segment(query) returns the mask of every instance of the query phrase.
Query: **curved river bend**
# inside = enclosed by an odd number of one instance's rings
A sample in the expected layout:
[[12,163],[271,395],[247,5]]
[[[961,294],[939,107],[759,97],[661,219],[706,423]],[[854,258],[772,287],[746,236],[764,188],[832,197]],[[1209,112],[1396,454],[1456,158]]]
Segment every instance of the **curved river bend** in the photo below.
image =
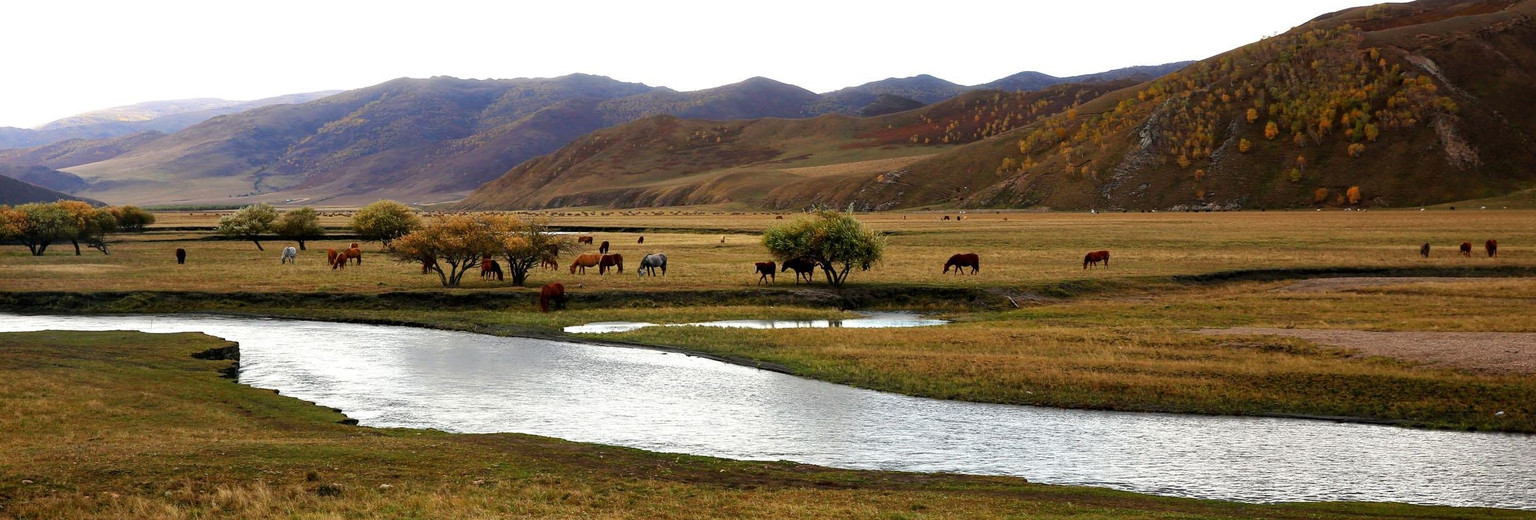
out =
[[341,409],[366,426],[428,428],[457,432],[520,432],[580,441],[739,459],[786,460],[844,468],[1013,475],[1042,483],[1098,486],[1154,494],[1256,502],[1295,501],[1390,501],[1429,504],[1536,509],[1536,436],[1422,430],[1304,420],[1102,412],[932,400],[852,388],[673,353],[401,327],[193,315],[151,316],[0,316],[0,330],[89,330],[200,331],[241,343],[240,382]]

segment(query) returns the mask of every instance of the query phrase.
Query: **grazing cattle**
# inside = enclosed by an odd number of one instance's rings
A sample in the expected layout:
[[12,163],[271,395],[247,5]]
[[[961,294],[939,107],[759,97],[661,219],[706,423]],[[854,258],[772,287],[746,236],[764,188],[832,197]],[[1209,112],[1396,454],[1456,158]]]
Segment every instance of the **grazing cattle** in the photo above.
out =
[[339,255],[338,251],[334,249],[327,249],[327,265],[333,265],[336,263],[336,259]]
[[565,292],[563,284],[556,282],[544,285],[541,289],[539,299],[539,303],[541,312],[550,312],[550,303],[554,303],[556,310],[564,309],[568,298]]
[[570,274],[576,274],[579,267],[583,275],[586,268],[593,267],[597,267],[602,259],[602,255],[589,253],[578,255],[570,266]]
[[1497,253],[1497,249],[1498,245],[1496,240],[1490,239],[1485,242],[1485,247],[1488,257],[1495,257]]
[[667,269],[667,258],[665,254],[659,253],[646,254],[641,260],[637,272],[639,277],[643,277],[648,271],[651,276],[656,276],[656,269],[659,268],[664,276]]
[[777,267],[776,263],[771,260],[766,262],[755,262],[755,271],[760,274],[759,280],[759,284],[776,282],[775,278],[775,274]]
[[345,260],[356,260],[356,265],[361,266],[361,257],[362,257],[360,249],[354,245],[355,246],[341,253]]
[[297,248],[290,246],[284,249],[280,261],[281,264],[286,264],[290,262],[296,263]]
[[806,258],[798,258],[783,262],[780,272],[793,269],[796,273],[796,284],[799,284],[802,278],[808,283],[813,282],[814,271],[817,266],[816,262]]
[[644,244],[644,240],[645,240],[644,236],[640,236],[637,241],[637,244]]
[[1419,252],[1422,258],[1429,258],[1430,248],[1430,242],[1426,242],[1421,245]]
[[623,258],[621,254],[607,254],[601,255],[599,262],[599,275],[605,274],[608,268],[612,267],[616,268],[618,273],[623,274]]
[[1109,252],[1105,250],[1089,252],[1084,258],[1083,268],[1086,269],[1091,265],[1096,265],[1101,262],[1103,262],[1106,268],[1109,264]]
[[1470,257],[1471,255],[1472,246],[1470,242],[1463,242],[1460,246],[1460,250],[1461,254],[1465,257]]
[[581,236],[577,238],[578,244],[593,244],[593,236]]
[[963,274],[963,268],[968,267],[972,269],[972,274],[976,274],[979,270],[979,255],[975,253],[953,254],[945,263],[943,272],[947,274],[952,266],[958,274]]
[[182,248],[177,248],[175,251],[175,255],[178,265],[185,263],[186,255],[186,250]]

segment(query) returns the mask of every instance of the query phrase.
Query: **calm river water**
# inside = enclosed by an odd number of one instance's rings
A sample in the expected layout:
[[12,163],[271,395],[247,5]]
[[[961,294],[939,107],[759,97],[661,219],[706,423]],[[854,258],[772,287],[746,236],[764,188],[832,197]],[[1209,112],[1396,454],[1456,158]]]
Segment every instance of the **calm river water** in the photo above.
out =
[[240,382],[340,409],[366,426],[428,428],[457,432],[518,432],[653,450],[743,459],[784,460],[846,468],[1012,475],[1042,483],[1091,485],[1154,494],[1258,502],[1295,501],[1378,501],[1536,509],[1536,436],[1438,431],[1302,420],[1103,412],[942,401],[863,390],[666,352],[400,327],[195,315],[151,316],[0,316],[0,331],[138,329],[151,332],[200,331],[241,343]]

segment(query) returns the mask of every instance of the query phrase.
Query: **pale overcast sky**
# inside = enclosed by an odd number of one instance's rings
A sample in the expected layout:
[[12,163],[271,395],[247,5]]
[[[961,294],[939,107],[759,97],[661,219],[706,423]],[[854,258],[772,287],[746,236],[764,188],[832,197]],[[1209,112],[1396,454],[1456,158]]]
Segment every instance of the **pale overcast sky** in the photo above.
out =
[[763,76],[822,92],[891,77],[931,74],[961,84],[980,84],[1028,69],[1061,76],[1207,57],[1283,31],[1324,13],[1374,3],[1360,0],[1290,0],[1279,2],[1191,1],[884,1],[784,0],[754,3],[729,1],[587,1],[445,0],[410,2],[309,0],[107,0],[16,0],[0,7],[0,126],[32,127],[80,112],[147,101],[206,97],[245,100],[302,92],[361,88],[395,78],[446,75],[464,78],[549,77],[581,72],[688,92]]

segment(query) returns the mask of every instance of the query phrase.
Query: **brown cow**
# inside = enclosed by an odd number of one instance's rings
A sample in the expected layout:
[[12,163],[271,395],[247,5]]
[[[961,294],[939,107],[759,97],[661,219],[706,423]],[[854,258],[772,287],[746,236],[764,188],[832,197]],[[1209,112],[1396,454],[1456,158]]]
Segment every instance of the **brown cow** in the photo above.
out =
[[568,299],[563,284],[556,282],[544,285],[541,289],[539,299],[539,303],[541,312],[550,312],[550,303],[554,302],[556,310],[564,309]]
[[1461,254],[1465,257],[1470,257],[1471,255],[1472,246],[1470,242],[1463,242],[1459,247]]
[[602,241],[599,247],[599,254],[608,254],[610,247],[609,241]]
[[597,267],[602,259],[602,255],[589,253],[578,255],[570,266],[570,274],[576,274],[579,267],[583,275],[586,268],[593,267]]
[[581,236],[577,238],[578,244],[593,244],[593,236]]
[[615,267],[618,273],[623,274],[623,258],[621,254],[615,253],[613,254],[609,254],[601,255],[599,262],[599,273],[600,275],[604,274],[609,267]]
[[759,283],[760,285],[766,281],[770,284],[776,282],[775,277],[775,273],[777,266],[775,262],[771,261],[765,262],[755,262],[755,272],[760,274]]
[[1492,258],[1496,256],[1498,246],[1497,241],[1493,239],[1490,239],[1485,242],[1485,247],[1488,257]]
[[1430,242],[1425,242],[1421,247],[1419,252],[1423,258],[1428,258],[1430,251]]
[[944,273],[947,274],[950,268],[954,267],[957,274],[963,274],[963,268],[968,267],[972,268],[972,274],[976,274],[979,270],[979,255],[975,253],[968,253],[964,254],[958,254],[952,255],[944,265]]
[[186,255],[186,250],[183,248],[176,248],[175,253],[178,265],[185,263]]
[[1083,268],[1086,269],[1091,265],[1096,265],[1100,262],[1104,263],[1106,267],[1109,265],[1109,252],[1105,250],[1089,252],[1084,258]]

